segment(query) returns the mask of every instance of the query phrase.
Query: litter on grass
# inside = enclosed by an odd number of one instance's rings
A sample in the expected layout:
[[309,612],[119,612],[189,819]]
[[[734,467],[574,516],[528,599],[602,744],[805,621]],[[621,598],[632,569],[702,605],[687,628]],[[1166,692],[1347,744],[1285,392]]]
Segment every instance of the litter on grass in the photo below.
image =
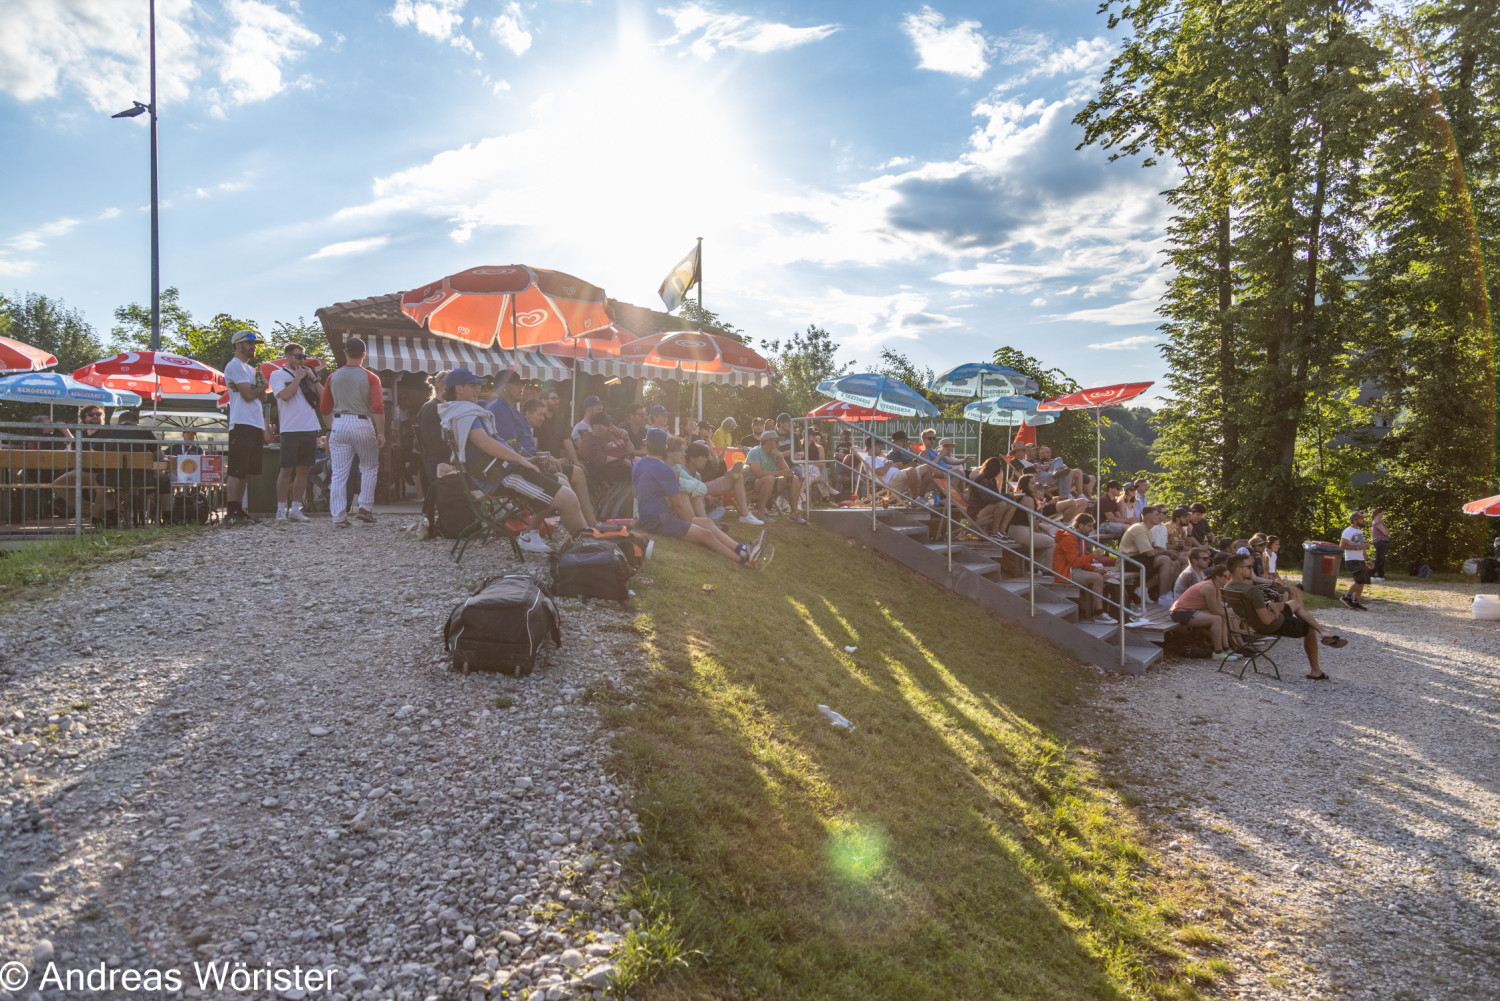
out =
[[856,729],[855,725],[849,720],[825,705],[819,704],[817,708],[821,715],[835,727],[850,733]]
[[701,587],[704,592],[709,593],[716,591],[717,589],[716,585],[712,584],[705,584]]
[[844,648],[847,653],[853,653],[857,651],[857,646],[845,646]]

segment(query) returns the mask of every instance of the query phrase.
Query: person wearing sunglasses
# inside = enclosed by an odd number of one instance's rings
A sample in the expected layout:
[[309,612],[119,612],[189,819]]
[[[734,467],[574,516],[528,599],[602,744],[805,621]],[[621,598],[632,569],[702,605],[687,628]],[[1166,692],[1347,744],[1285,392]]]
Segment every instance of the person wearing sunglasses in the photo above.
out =
[[296,342],[285,346],[283,366],[272,371],[268,383],[277,403],[280,444],[276,522],[306,522],[310,520],[302,509],[302,499],[306,494],[308,472],[316,459],[317,439],[323,428],[317,411],[322,391],[315,372],[308,362],[305,348]]
[[[75,484],[81,483],[83,487],[84,516],[91,519],[102,518],[105,510],[105,493],[97,472],[69,470],[53,478],[51,485],[55,496],[61,497],[71,515]],[[91,439],[101,435],[105,427],[105,415],[103,409],[95,405],[86,405],[79,410],[79,422],[90,428],[80,436],[85,439]]]

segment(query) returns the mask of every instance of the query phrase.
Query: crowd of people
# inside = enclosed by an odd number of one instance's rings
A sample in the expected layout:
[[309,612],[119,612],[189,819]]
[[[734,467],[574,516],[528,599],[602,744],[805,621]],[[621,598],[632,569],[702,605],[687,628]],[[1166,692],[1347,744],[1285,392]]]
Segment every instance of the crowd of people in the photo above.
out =
[[[1230,604],[1242,604],[1240,631],[1305,638],[1312,678],[1320,678],[1316,643],[1343,645],[1307,609],[1301,591],[1278,573],[1281,539],[1261,532],[1240,540],[1216,536],[1203,503],[1169,507],[1152,501],[1149,480],[1099,482],[1046,447],[1023,443],[970,469],[974,457],[957,455],[955,441],[927,428],[914,445],[902,430],[857,442],[854,429],[844,425],[834,442],[813,423],[795,441],[791,414],[755,419],[743,430],[733,416],[715,423],[682,418],[673,434],[671,415],[664,406],[626,400],[617,420],[597,395],[586,398],[576,421],[569,420],[556,385],[525,380],[512,370],[487,380],[462,367],[425,379],[404,376],[394,387],[392,415],[380,377],[364,367],[365,345],[357,336],[345,340],[345,364],[322,380],[301,345],[289,344],[267,380],[255,358],[263,340],[251,329],[233,335],[235,357],[225,366],[229,422],[225,491],[226,525],[253,523],[246,504],[250,479],[260,474],[263,445],[273,440],[270,408],[280,440],[276,521],[303,522],[309,472],[326,454],[328,503],[334,527],[374,521],[374,493],[389,426],[401,440],[394,476],[420,482],[431,522],[439,478],[461,472],[471,491],[515,498],[541,522],[553,515],[571,535],[601,523],[597,507],[612,490],[629,490],[635,527],[647,533],[685,539],[746,566],[762,566],[772,553],[763,530],[753,543],[739,543],[718,526],[731,509],[743,525],[761,528],[774,517],[803,525],[808,504],[860,503],[884,495],[904,504],[946,492],[975,528],[1077,589],[1081,621],[1114,624],[1152,601],[1169,608],[1172,621],[1205,631],[1215,653],[1236,646]],[[1356,511],[1339,542],[1352,583],[1339,600],[1359,611],[1364,586],[1382,578],[1389,536],[1378,509],[1370,518]],[[88,509],[103,510],[107,489],[127,498],[120,476],[161,476],[146,469],[60,473],[52,486],[63,497],[80,475]],[[149,450],[160,459],[161,445],[133,411],[122,411],[106,437],[119,448]],[[67,448],[71,432],[39,418],[37,441]],[[1138,577],[1126,580],[1101,544],[1108,544],[1144,569]],[[530,551],[550,550],[539,529],[530,529],[518,541]],[[102,408],[84,407],[81,422],[104,424]],[[196,450],[190,430],[170,451]],[[1370,529],[1377,558],[1366,563]]]

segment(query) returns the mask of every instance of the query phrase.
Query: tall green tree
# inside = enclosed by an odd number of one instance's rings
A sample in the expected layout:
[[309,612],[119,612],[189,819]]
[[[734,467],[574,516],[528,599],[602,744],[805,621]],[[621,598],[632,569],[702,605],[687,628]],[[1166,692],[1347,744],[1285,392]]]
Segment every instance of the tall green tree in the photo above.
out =
[[[161,293],[161,350],[197,360],[220,370],[233,355],[232,337],[235,331],[244,328],[260,331],[256,323],[221,312],[205,323],[197,322],[180,302],[180,293],[176,287],[170,287]],[[116,308],[114,315],[116,324],[111,330],[117,350],[144,350],[149,348],[151,333],[149,304],[133,303]]]
[[809,325],[805,331],[795,332],[784,340],[778,339],[762,342],[772,367],[774,382],[781,406],[794,416],[802,416],[829,400],[815,389],[819,383],[846,373],[850,365],[838,362],[836,357],[838,346],[828,331],[815,325]]
[[59,359],[55,371],[68,373],[106,355],[107,350],[93,329],[76,310],[68,309],[62,301],[37,292],[27,292],[18,300],[0,299],[0,333],[50,352]]

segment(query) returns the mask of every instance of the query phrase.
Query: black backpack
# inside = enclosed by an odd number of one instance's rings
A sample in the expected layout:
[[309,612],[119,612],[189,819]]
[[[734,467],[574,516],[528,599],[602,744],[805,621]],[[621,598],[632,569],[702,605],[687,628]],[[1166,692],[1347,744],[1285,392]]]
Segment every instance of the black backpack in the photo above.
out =
[[463,474],[453,473],[438,478],[433,487],[435,501],[434,506],[436,517],[434,527],[437,535],[450,539],[458,539],[476,520],[468,497],[466,497],[467,485]]
[[172,499],[168,515],[171,524],[182,525],[193,523],[203,525],[208,524],[212,511],[210,502],[200,489],[176,491]]
[[586,597],[623,601],[629,597],[627,582],[635,572],[628,559],[618,546],[611,542],[581,537],[555,558],[553,570],[553,593],[559,596]]
[[444,627],[444,647],[451,652],[453,668],[467,673],[472,670],[498,672],[524,677],[531,673],[545,640],[550,637],[556,646],[561,646],[560,618],[555,602],[544,584],[524,575],[501,575],[489,579],[452,611]]

